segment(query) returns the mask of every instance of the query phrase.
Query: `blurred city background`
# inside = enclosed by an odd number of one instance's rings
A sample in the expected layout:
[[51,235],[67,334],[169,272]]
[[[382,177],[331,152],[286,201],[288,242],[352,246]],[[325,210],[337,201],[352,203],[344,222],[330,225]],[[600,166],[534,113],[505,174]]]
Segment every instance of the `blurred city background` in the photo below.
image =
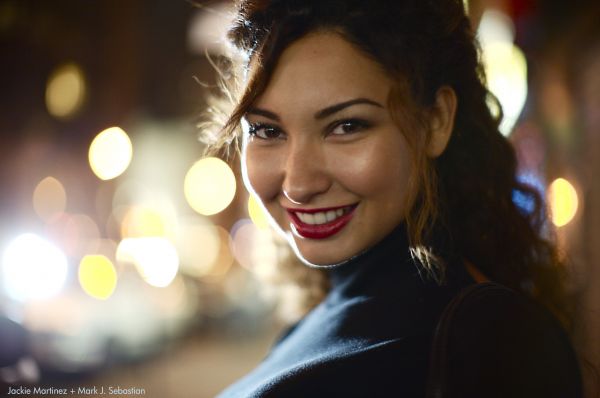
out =
[[[0,0],[0,387],[9,386],[113,386],[143,388],[148,397],[211,397],[256,365],[286,324],[277,313],[278,297],[265,283],[286,253],[268,227],[263,214],[241,185],[238,165],[204,157],[196,126],[206,106],[206,96],[216,85],[214,62],[226,51],[222,41],[230,16],[231,1],[169,0]],[[478,28],[489,85],[501,102],[506,117],[501,129],[517,147],[521,178],[538,187],[548,202],[560,246],[570,270],[569,290],[577,300],[575,338],[580,352],[597,365],[600,357],[600,180],[595,173],[600,172],[600,3],[593,0],[478,0],[468,2],[469,12]],[[296,295],[295,286],[284,286],[285,295]],[[526,198],[513,197],[526,207]]]

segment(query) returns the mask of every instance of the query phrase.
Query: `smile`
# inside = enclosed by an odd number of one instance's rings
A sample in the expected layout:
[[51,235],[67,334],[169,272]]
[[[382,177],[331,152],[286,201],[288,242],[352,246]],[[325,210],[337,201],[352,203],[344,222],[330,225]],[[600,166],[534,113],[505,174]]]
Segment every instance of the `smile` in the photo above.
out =
[[335,234],[344,228],[352,218],[357,204],[332,208],[310,209],[286,209],[292,222],[292,229],[301,237],[312,239],[325,239]]
[[314,225],[318,225],[327,223],[333,221],[337,218],[341,217],[345,213],[345,209],[338,209],[336,210],[330,210],[326,212],[309,213],[301,212],[295,212],[296,216],[303,222],[307,224]]

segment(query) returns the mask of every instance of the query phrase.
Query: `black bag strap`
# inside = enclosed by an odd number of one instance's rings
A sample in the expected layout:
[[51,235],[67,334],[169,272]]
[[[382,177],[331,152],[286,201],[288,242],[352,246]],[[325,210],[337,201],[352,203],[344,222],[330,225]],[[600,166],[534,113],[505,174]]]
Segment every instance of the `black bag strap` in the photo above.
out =
[[451,340],[451,333],[455,325],[456,314],[469,302],[476,301],[484,295],[493,294],[506,294],[509,289],[499,284],[492,282],[485,282],[471,285],[461,290],[449,303],[445,308],[441,315],[435,330],[431,350],[429,375],[426,398],[450,398],[448,373],[449,369],[449,347]]

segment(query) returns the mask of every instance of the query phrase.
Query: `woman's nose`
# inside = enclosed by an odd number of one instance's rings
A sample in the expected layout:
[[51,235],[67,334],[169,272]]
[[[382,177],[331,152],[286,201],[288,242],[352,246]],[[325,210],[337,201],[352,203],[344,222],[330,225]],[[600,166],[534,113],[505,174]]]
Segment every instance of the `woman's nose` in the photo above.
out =
[[323,154],[318,145],[311,145],[307,143],[297,143],[290,145],[285,164],[283,186],[282,185],[283,194],[292,202],[296,204],[305,204],[311,202],[315,197],[328,191],[331,185],[331,178],[327,172],[325,160]]

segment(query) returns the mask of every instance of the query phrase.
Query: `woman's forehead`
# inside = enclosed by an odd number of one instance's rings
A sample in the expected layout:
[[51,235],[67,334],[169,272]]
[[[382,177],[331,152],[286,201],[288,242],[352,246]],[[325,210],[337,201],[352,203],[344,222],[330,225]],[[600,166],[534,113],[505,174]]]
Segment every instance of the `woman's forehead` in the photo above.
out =
[[317,108],[322,106],[324,102],[336,101],[340,102],[351,98],[366,97],[378,102],[386,102],[392,82],[379,65],[345,39],[339,34],[331,32],[319,32],[309,34],[294,42],[283,51],[264,91],[254,104],[259,107],[273,107],[295,105],[311,105]]

